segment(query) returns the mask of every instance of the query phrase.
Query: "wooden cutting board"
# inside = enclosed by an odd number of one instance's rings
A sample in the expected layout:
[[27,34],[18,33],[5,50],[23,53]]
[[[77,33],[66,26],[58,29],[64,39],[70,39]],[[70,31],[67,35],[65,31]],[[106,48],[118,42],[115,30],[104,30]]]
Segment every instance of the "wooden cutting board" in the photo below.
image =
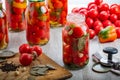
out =
[[[68,78],[72,77],[72,74],[66,69],[62,67],[55,62],[47,56],[44,54],[43,54],[39,57],[34,61],[33,61],[31,65],[26,67],[27,70],[23,72],[18,71],[21,73],[17,76],[15,76],[15,72],[14,71],[6,73],[7,72],[2,72],[0,69],[0,80],[29,80],[28,77],[32,77],[33,79],[34,80],[64,80]],[[56,69],[57,70],[52,70],[48,71],[46,75],[42,76],[33,76],[29,74],[29,71],[32,66],[38,65],[39,64],[45,64],[43,65],[50,64],[52,67],[53,65]],[[20,64],[19,61],[19,54],[17,54],[17,55],[13,57],[8,59],[8,61],[11,61],[16,64]]]

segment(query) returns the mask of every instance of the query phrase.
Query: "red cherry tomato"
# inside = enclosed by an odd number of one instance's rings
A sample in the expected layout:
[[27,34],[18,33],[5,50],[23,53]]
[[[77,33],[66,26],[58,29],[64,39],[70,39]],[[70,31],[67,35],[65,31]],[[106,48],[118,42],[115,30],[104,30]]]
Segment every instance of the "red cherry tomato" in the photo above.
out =
[[118,14],[118,18],[120,21],[120,14]]
[[21,46],[20,44],[19,50],[20,54],[27,53],[29,53],[30,48],[29,44],[22,44]]
[[24,0],[14,0],[17,2],[24,2]]
[[30,52],[33,53],[35,51],[37,53],[37,57],[38,56],[42,54],[42,48],[40,46],[36,46],[36,45],[32,47]]
[[72,57],[73,51],[72,46],[68,45],[64,45],[63,50],[64,50],[63,55],[63,59],[64,63],[69,64],[72,62]]
[[90,39],[93,39],[95,36],[96,35],[94,30],[93,29],[89,29]]
[[63,60],[65,64],[70,64],[72,62],[72,58],[69,54],[69,53],[64,52],[63,55]]
[[21,30],[25,30],[26,29],[25,22],[24,20],[23,22],[19,22],[18,25],[19,29]]
[[57,0],[54,4],[54,8],[57,9],[59,9],[63,7],[63,3],[61,1]]
[[83,31],[80,27],[74,27],[73,30],[72,36],[75,38],[81,38],[79,37],[83,36],[84,32]]
[[120,20],[116,20],[118,21],[114,21],[116,22],[114,23],[116,27],[120,27]]
[[15,22],[17,22],[17,23],[22,21],[22,15],[11,14],[13,15],[11,15],[11,20],[13,21],[10,21],[14,23]]
[[96,26],[100,26],[103,27],[103,25],[101,21],[97,20],[96,20],[93,25],[94,30]]
[[113,14],[120,14],[120,9],[118,5],[116,4],[112,4],[110,7],[110,13]]
[[103,1],[104,0],[94,0],[95,4],[100,5]]
[[32,62],[32,55],[27,53],[25,53],[21,55],[20,56],[19,60],[20,62],[23,66],[27,66],[31,64]]
[[79,8],[78,7],[74,7],[76,8],[73,8],[71,12],[74,13],[78,13],[79,12]]
[[[83,54],[82,58],[80,55],[79,57],[80,53],[75,53],[77,54],[73,59],[73,63],[78,64],[76,65],[82,66],[86,63],[87,59],[87,57]],[[81,53],[81,55],[82,55],[82,54]]]
[[64,30],[65,31],[62,31],[64,36],[61,36],[64,38],[62,38],[65,43],[69,45],[71,45],[73,42],[73,38],[70,36],[69,36],[68,32]]
[[86,9],[88,8],[80,8],[78,13],[83,14],[87,17],[88,10]]
[[120,27],[116,27],[117,38],[120,38]]
[[98,17],[99,17],[100,20],[103,21],[108,19],[109,15],[107,11],[101,11]]
[[111,14],[110,17],[110,21],[114,23],[118,18],[119,17],[115,14]]
[[72,46],[68,45],[65,45],[64,50],[67,54],[68,52],[71,57],[73,52]]
[[98,35],[98,33],[104,28],[101,26],[96,26],[95,29],[94,29],[96,34]]
[[19,15],[22,15],[25,10],[21,8],[19,8],[13,7],[14,14],[15,13]]
[[100,4],[98,8],[100,13],[101,10],[102,11],[108,11],[109,9],[109,5],[106,3],[102,3],[104,4]]
[[112,22],[110,20],[106,20],[102,22],[103,24],[103,26],[104,28],[110,25],[112,25]]
[[88,12],[88,16],[92,18],[96,18],[98,15],[98,11],[94,9],[90,9]]
[[97,5],[93,2],[92,2],[88,4],[88,8],[89,10],[92,9],[96,9],[97,10],[98,9]]
[[86,22],[86,23],[90,29],[91,28],[93,27],[93,23],[94,23],[93,19],[89,17],[87,17]]

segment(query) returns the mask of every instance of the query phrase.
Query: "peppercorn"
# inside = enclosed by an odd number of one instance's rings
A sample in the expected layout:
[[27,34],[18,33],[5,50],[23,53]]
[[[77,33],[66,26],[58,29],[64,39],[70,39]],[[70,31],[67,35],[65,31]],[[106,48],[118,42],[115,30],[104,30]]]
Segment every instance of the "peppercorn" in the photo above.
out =
[[16,65],[11,62],[12,63],[8,63],[7,62],[3,63],[0,67],[0,69],[4,72],[16,71],[19,66],[20,65]]

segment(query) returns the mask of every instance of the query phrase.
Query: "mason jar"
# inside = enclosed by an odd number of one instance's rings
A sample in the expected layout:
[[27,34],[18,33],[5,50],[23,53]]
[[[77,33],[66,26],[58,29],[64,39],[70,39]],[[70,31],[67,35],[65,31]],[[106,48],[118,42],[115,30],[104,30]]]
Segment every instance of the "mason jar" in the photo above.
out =
[[82,68],[88,63],[89,59],[89,36],[88,27],[85,22],[85,18],[84,15],[76,13],[70,13],[69,15],[68,13],[66,25],[63,27],[62,32],[62,36],[63,52],[63,61],[66,67],[70,68],[71,69],[78,69]]
[[50,28],[49,19],[50,21],[48,9],[45,3],[45,0],[29,0],[29,1],[28,5],[29,4],[26,12],[27,28],[26,37],[29,44],[34,45],[46,45],[44,44],[48,43],[50,36]]
[[7,20],[6,13],[2,6],[2,1],[0,0],[0,50],[7,48],[9,42],[8,33],[8,25]]
[[27,6],[27,0],[5,0],[6,6],[6,10],[8,22],[8,26],[10,31],[19,32],[17,31],[22,31],[26,29],[25,15],[25,11]]
[[64,26],[66,22],[66,18],[68,11],[68,0],[47,0],[47,4],[49,9],[50,15],[50,26],[53,27],[59,27]]

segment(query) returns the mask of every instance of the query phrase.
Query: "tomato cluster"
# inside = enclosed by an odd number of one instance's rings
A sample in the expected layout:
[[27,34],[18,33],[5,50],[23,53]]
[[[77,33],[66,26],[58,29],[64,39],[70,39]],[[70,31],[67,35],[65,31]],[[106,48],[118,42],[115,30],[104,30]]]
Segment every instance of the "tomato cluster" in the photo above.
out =
[[36,44],[38,45],[42,45],[46,44],[49,40],[50,32],[49,15],[48,10],[44,2],[35,1],[33,2],[29,2],[29,7],[28,7],[26,16],[27,18],[27,30],[26,35],[27,33],[26,37],[28,42],[32,45]]
[[15,31],[21,31],[26,29],[25,17],[24,13],[25,15],[25,10],[27,6],[27,4],[26,0],[10,0],[12,1],[8,0],[10,1],[6,0],[6,7],[8,16],[9,26],[10,30]]
[[42,48],[40,46],[36,46],[36,45],[32,47],[31,48],[29,44],[22,44],[21,46],[20,44],[19,50],[20,56],[19,60],[20,62],[23,66],[27,66],[31,64],[32,63],[32,59],[33,61],[34,59],[42,54]]
[[[67,22],[65,26],[62,31],[62,35],[63,47],[63,60],[64,64],[68,66],[73,69],[76,68],[80,68],[86,65],[88,61],[89,58],[88,53],[88,34],[87,36],[88,31],[87,26],[86,27],[83,23],[81,24],[85,26],[79,26],[73,22]],[[85,29],[87,30],[83,30],[83,28]]]
[[50,13],[50,18],[51,22],[50,20],[51,27],[56,27],[60,25],[64,25],[66,23],[67,9],[68,9],[67,6],[67,0],[48,0],[48,6]]
[[120,38],[119,34],[120,36],[120,5],[116,4],[109,5],[108,3],[104,3],[103,0],[94,0],[94,2],[90,2],[87,7],[88,8],[84,7],[78,8],[73,8],[72,11],[73,13],[77,13],[84,14],[86,17],[86,22],[90,30],[89,31],[90,35],[90,39],[93,39],[96,34],[97,36],[99,32],[104,28],[111,25],[114,25],[116,28],[117,37]]

